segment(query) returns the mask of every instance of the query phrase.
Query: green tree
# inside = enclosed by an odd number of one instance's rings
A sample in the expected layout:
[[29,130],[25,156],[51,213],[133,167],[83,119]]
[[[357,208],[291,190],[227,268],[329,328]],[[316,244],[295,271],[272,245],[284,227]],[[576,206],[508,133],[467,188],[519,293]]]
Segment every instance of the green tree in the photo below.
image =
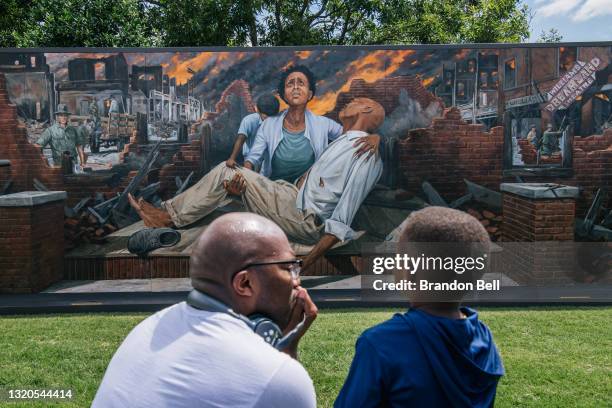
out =
[[28,0],[3,0],[0,4],[0,46],[5,47],[15,47],[21,45],[18,40],[20,33],[25,31],[35,23],[31,20],[29,11],[33,2]]
[[260,11],[260,26],[258,30],[261,38],[261,43],[268,45],[296,45],[301,44],[308,45],[315,44],[338,45],[353,43],[351,39],[354,31],[363,26],[367,21],[375,18],[380,6],[380,2],[373,0],[355,0],[351,1],[331,0],[323,0],[319,1],[279,1],[263,6]]
[[144,46],[309,45],[447,43],[478,42],[520,42],[529,36],[529,9],[519,0],[270,0],[63,0],[5,0],[0,7],[0,46]]
[[351,36],[351,42],[357,43],[380,44],[444,43],[520,42],[529,37],[529,7],[518,0],[391,0],[382,2],[375,21],[365,23]]
[[220,0],[163,0],[145,2],[150,6],[158,9],[161,16],[161,28],[165,45],[181,46],[194,45],[288,45],[341,44],[347,43],[350,31],[354,30],[367,18],[373,17],[377,2],[370,0],[356,0],[349,2],[337,0],[302,1]]
[[529,37],[529,8],[519,0],[364,0],[344,1],[340,0],[270,1],[248,0],[221,1],[205,0],[168,0],[148,3],[159,7],[163,18],[164,43],[168,45],[193,45],[197,44],[232,45],[387,44],[485,42],[519,42]]
[[224,0],[172,0],[167,1],[145,2],[149,7],[156,10],[160,17],[158,21],[158,28],[162,36],[163,45],[169,46],[217,45],[221,46],[230,45],[242,45],[247,42],[247,34],[250,27],[254,22],[255,2]]
[[563,38],[563,37],[557,29],[553,28],[552,28],[547,31],[542,30],[539,37],[538,36],[537,42],[542,43],[552,43],[561,42]]
[[36,47],[60,47],[83,46],[93,47],[114,46],[142,46],[161,45],[159,34],[152,23],[155,10],[138,1],[128,0],[35,0],[29,1],[9,0],[9,12],[12,17],[4,16],[3,20],[11,19],[13,21],[2,21],[0,38],[3,46]]

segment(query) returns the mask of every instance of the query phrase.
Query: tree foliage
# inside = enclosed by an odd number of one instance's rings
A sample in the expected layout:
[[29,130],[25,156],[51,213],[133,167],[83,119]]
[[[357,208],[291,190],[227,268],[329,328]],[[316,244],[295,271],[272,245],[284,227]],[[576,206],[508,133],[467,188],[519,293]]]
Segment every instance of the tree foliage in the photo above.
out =
[[160,17],[157,22],[159,30],[162,34],[162,42],[164,46],[227,45],[241,45],[246,42],[245,33],[251,23],[252,14],[248,12],[249,6],[248,1],[215,0],[175,0],[171,1],[146,2],[151,9],[156,11]]
[[156,1],[134,0],[4,0],[0,6],[0,46],[150,46],[309,45],[448,43],[485,42],[520,42],[529,37],[529,9],[519,0],[268,0],[160,0]]
[[441,43],[472,43],[519,42],[529,37],[529,9],[518,0],[391,0],[382,1],[375,20],[363,24],[353,35],[352,42],[357,43],[384,44]]
[[19,40],[20,33],[26,30],[28,26],[34,23],[30,18],[30,9],[32,1],[24,0],[3,0],[0,4],[0,45],[4,47],[13,47],[22,45]]
[[29,0],[8,0],[9,7],[3,15],[0,28],[0,38],[3,42],[2,46],[35,47],[62,47],[85,46],[91,47],[142,46],[161,45],[160,38],[152,19],[153,14],[152,10],[148,10],[145,4],[131,0]]
[[542,30],[538,39],[537,38],[537,42],[544,43],[554,43],[561,42],[563,38],[563,37],[557,29],[553,28],[552,28],[547,31]]

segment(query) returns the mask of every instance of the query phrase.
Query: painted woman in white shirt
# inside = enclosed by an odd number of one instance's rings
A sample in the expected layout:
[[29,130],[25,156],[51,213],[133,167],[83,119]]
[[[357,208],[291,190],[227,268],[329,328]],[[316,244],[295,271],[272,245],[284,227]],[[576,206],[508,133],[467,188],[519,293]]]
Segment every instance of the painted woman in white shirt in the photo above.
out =
[[[333,120],[323,116],[316,115],[307,109],[307,104],[314,96],[316,92],[316,79],[310,70],[304,66],[296,65],[285,70],[280,79],[278,91],[281,98],[288,104],[289,108],[277,115],[266,119],[259,128],[253,145],[245,160],[244,167],[251,170],[261,165],[261,174],[273,180],[283,180],[293,183],[310,168],[313,163],[317,161],[330,142],[334,141],[343,133],[342,126]],[[380,135],[374,134],[358,138],[353,145],[360,146],[357,152],[358,157],[368,152],[371,156],[377,152],[380,144]]]

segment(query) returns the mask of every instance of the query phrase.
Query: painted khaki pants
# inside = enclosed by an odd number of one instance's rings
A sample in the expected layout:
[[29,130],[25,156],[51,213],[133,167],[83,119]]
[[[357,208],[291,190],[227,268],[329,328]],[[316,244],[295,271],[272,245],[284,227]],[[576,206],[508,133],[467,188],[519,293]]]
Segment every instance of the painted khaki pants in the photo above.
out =
[[246,190],[242,196],[242,202],[247,210],[265,217],[278,224],[288,236],[290,240],[305,244],[315,244],[321,237],[324,225],[318,223],[316,215],[311,210],[301,211],[296,208],[296,201],[298,190],[296,186],[284,181],[273,181],[255,172],[244,168],[234,169],[228,167],[222,162],[205,175],[198,183],[176,197],[163,203],[162,206],[167,210],[176,226],[180,228],[195,222],[209,214],[217,208],[231,203],[231,198],[223,186],[223,181],[232,179],[235,173],[240,172],[245,180]]

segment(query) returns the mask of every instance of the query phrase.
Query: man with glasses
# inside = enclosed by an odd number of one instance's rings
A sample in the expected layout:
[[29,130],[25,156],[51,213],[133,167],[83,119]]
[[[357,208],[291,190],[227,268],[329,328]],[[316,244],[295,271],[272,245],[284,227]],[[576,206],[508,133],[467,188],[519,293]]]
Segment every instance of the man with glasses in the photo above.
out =
[[223,163],[209,172],[195,185],[183,193],[163,203],[161,210],[141,200],[137,201],[130,195],[129,201],[148,227],[181,227],[194,223],[219,207],[229,204],[232,196],[240,197],[246,209],[270,219],[280,226],[292,241],[314,246],[304,260],[304,269],[308,268],[338,242],[356,239],[360,235],[351,228],[355,214],[382,174],[383,166],[379,156],[360,155],[360,147],[355,145],[355,141],[376,130],[383,122],[385,115],[384,109],[379,103],[367,98],[356,98],[343,108],[339,115],[343,125],[343,134],[330,144],[315,163],[301,178],[296,185],[283,180],[273,181],[246,168],[238,169],[229,168]]
[[[188,300],[169,307],[146,319],[133,329],[116,352],[107,369],[92,406],[97,407],[247,407],[274,407],[310,408],[316,406],[316,397],[311,379],[296,358],[298,343],[317,315],[317,309],[305,290],[299,286],[300,265],[283,231],[271,221],[251,213],[231,213],[214,220],[197,240],[190,258],[190,273],[194,293],[222,306],[219,312],[195,305]],[[249,319],[255,319],[255,315],[264,316],[275,322],[285,332],[296,333],[281,351],[270,346],[264,338],[254,332]]]

